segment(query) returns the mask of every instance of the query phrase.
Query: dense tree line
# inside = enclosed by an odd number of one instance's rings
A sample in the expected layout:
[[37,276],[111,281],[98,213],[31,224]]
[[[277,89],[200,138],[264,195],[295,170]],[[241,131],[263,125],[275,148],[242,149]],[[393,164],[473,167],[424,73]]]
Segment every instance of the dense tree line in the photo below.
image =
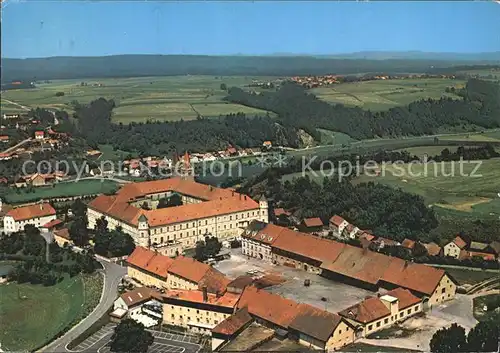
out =
[[208,75],[225,76],[244,75],[271,76],[280,76],[338,74],[355,74],[371,72],[405,73],[410,72],[426,72],[431,67],[443,69],[458,64],[476,64],[477,60],[466,61],[460,60],[445,60],[422,58],[416,60],[404,59],[369,60],[365,58],[351,57],[334,58],[326,56],[321,57],[307,56],[217,56],[183,55],[115,55],[102,57],[61,57],[17,59],[2,59],[2,83],[7,83],[14,80],[31,81],[77,78],[114,77],[133,77],[187,75]]
[[204,241],[199,241],[196,243],[195,252],[194,258],[199,261],[204,261],[211,257],[212,257],[218,254],[222,247],[222,245],[216,237],[206,236]]
[[435,156],[429,157],[429,160],[433,160],[438,162],[445,161],[457,161],[461,159],[466,160],[484,160],[499,157],[500,155],[491,144],[487,144],[479,147],[464,148],[463,146],[458,147],[456,152],[452,152],[447,148],[443,149],[440,154]]
[[75,253],[67,248],[61,248],[55,243],[49,244],[49,262],[46,261],[46,254],[47,248],[45,239],[40,235],[40,231],[35,227],[31,225],[27,225],[23,231],[16,232],[9,235],[4,234],[0,239],[0,254],[7,259],[17,260],[21,261],[9,275],[10,279],[18,281],[19,283],[28,282],[35,284],[52,285],[62,280],[66,274],[72,276],[82,273],[93,273],[99,266],[96,260],[89,253]]
[[372,231],[376,235],[385,236],[400,241],[406,238],[416,239],[424,236],[429,231],[437,226],[437,221],[432,210],[426,207],[421,197],[382,185],[371,182],[353,185],[347,180],[338,182],[336,178],[325,178],[322,186],[306,177],[282,182],[275,176],[269,175],[264,188],[258,191],[265,193],[267,197],[274,200],[275,207],[282,207],[293,212],[299,219],[307,217],[320,217],[326,225],[330,217],[336,214],[343,216],[361,229]]
[[493,315],[491,319],[477,323],[475,327],[470,330],[467,335],[464,328],[455,323],[448,327],[443,328],[435,332],[430,341],[430,349],[432,353],[448,353],[471,352],[498,352],[500,335],[500,327],[497,320],[500,320],[500,315]]
[[498,127],[500,123],[500,86],[491,82],[474,79],[470,79],[465,86],[465,97],[461,99],[442,98],[437,100],[427,99],[414,102],[405,107],[396,107],[385,111],[373,113],[357,107],[347,107],[341,104],[330,104],[321,100],[309,93],[302,87],[293,83],[284,84],[278,92],[262,92],[258,93],[245,91],[237,87],[233,87],[228,90],[229,95],[226,99],[232,102],[270,111],[277,113],[282,124],[304,129],[317,140],[321,139],[317,128],[343,132],[355,138],[359,139],[430,134],[436,133],[440,127],[471,124],[487,128]]
[[131,236],[122,231],[121,227],[117,227],[117,229],[109,231],[108,228],[108,222],[102,217],[96,221],[94,240],[94,251],[98,254],[107,257],[119,257],[131,254],[135,248],[135,244]]
[[99,144],[111,144],[117,149],[129,151],[138,151],[144,155],[159,155],[170,154],[175,151],[200,151],[225,149],[230,145],[238,146],[242,148],[260,146],[264,140],[271,140],[283,145],[298,146],[300,142],[296,129],[279,125],[270,117],[248,117],[243,114],[233,114],[210,119],[200,118],[190,121],[132,123],[128,125],[117,124],[111,123],[112,110],[115,105],[113,101],[101,98],[86,105],[79,105],[74,113],[78,123],[70,129],[75,134],[85,138],[90,145],[95,147]]

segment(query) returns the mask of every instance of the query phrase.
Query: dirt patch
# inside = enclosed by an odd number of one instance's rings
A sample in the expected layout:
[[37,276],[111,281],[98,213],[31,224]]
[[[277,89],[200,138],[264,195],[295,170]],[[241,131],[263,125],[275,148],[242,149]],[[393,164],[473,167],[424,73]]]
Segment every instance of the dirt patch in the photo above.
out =
[[456,210],[466,212],[470,212],[472,211],[472,207],[479,204],[484,203],[490,202],[492,200],[489,198],[476,198],[478,199],[470,200],[471,201],[457,203],[447,204],[436,203],[435,205],[444,208]]

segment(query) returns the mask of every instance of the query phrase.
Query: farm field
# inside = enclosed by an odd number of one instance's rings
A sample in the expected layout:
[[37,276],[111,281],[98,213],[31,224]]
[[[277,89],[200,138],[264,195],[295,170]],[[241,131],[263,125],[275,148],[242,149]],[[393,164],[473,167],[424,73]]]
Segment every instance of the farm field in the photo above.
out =
[[500,142],[500,130],[492,130],[490,131],[485,131],[481,133],[474,133],[456,134],[444,135],[439,137],[440,140],[450,140],[461,141],[484,142]]
[[[113,118],[116,122],[128,123],[133,121],[160,120],[186,120],[195,119],[199,115],[210,117],[225,114],[242,112],[254,115],[266,115],[265,111],[222,101],[227,92],[220,90],[221,83],[225,83],[228,87],[236,86],[244,88],[254,80],[271,80],[276,78],[268,77],[247,77],[229,76],[225,77],[203,76],[173,76],[165,77],[116,78],[73,80],[56,80],[46,84],[38,84],[36,89],[10,90],[3,93],[3,98],[33,108],[38,106],[47,108],[71,110],[71,102],[75,100],[81,103],[87,103],[100,97],[115,100],[116,106]],[[7,109],[12,109],[16,107],[2,99],[2,105]],[[60,97],[55,96],[56,92],[64,92],[64,96]],[[82,86],[82,81],[88,85]]]
[[[373,177],[364,175],[356,178],[355,183],[374,181],[404,190],[422,196],[427,204],[444,208],[454,211],[467,212],[481,217],[500,216],[500,199],[497,194],[500,190],[500,159],[484,160],[476,173],[477,177],[470,176],[476,164],[468,163],[462,165],[464,176],[461,175],[459,163],[445,162],[436,165],[432,163],[425,164],[414,164],[410,170],[408,165],[401,165],[405,168],[396,168],[388,164],[379,176]],[[424,172],[427,167],[427,174]]]
[[18,194],[15,189],[10,189],[4,196],[5,202],[15,204],[34,201],[42,199],[47,199],[51,198],[76,196],[103,193],[109,193],[117,190],[117,183],[109,180],[82,180],[77,182],[62,182],[57,184],[53,187],[50,186],[46,187],[33,188],[34,192],[28,192],[24,189],[21,189]]
[[398,151],[406,151],[412,155],[417,156],[415,157],[421,158],[425,155],[430,156],[440,155],[441,151],[445,149],[446,148],[452,153],[456,152],[456,151],[458,147],[456,146],[438,145],[434,145],[436,146],[427,146],[415,147],[405,148],[397,150]]
[[339,103],[349,106],[358,106],[364,109],[369,109],[373,111],[379,111],[386,110],[393,107],[406,105],[417,100],[431,98],[438,99],[442,97],[460,98],[458,96],[445,92],[446,87],[463,87],[464,81],[448,79],[400,79],[396,80],[383,80],[347,83],[311,89],[311,92],[321,99],[331,103]]
[[[0,286],[0,315],[2,319],[0,323],[0,341],[4,350],[9,351],[32,351],[42,346],[49,341],[62,330],[77,320],[89,310],[92,310],[88,304],[96,305],[99,299],[101,289],[89,282],[84,285],[84,280],[81,275],[71,278],[67,278],[53,286],[32,285],[28,283],[20,284],[13,282]],[[100,275],[96,274],[88,278]]]

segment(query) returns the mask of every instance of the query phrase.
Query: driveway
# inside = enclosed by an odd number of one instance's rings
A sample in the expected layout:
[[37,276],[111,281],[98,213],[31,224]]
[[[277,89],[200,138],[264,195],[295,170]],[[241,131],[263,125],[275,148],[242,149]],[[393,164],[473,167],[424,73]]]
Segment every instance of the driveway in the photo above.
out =
[[104,315],[113,304],[117,296],[117,289],[122,277],[126,274],[126,268],[116,264],[101,260],[98,261],[103,265],[104,285],[100,301],[92,313],[73,327],[61,337],[55,340],[45,347],[39,350],[45,352],[68,352],[67,345],[79,336],[91,326],[95,322]]

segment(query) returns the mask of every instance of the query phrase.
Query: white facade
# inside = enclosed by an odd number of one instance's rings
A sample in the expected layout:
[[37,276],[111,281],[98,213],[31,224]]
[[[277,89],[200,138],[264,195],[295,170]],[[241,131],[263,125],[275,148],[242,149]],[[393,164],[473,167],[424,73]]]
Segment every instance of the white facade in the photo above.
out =
[[29,224],[33,225],[38,228],[51,221],[56,219],[56,215],[52,215],[40,217],[17,221],[11,216],[6,215],[3,220],[4,233],[11,233],[23,230],[25,226]]
[[[215,236],[220,239],[238,238],[247,226],[254,220],[268,223],[268,201],[259,201],[259,207],[252,209],[208,217],[201,217],[177,223],[172,223],[156,226],[150,226],[148,219],[144,216],[140,217],[137,226],[123,221],[117,218],[102,213],[89,207],[87,211],[88,228],[93,229],[98,219],[104,217],[108,223],[108,229],[112,230],[119,226],[134,239],[135,245],[146,247],[152,246],[165,256],[174,256],[176,251],[188,248],[194,248],[198,240],[204,240],[205,236],[210,235]],[[133,205],[139,207],[146,201],[151,208],[155,208],[160,198],[170,196],[171,192],[165,192],[160,194],[150,195],[143,199],[134,201]],[[198,203],[203,201],[190,196],[181,195],[183,203]],[[235,202],[229,198],[227,202]]]
[[444,246],[443,249],[444,256],[449,256],[458,259],[461,251],[461,249],[452,241]]

